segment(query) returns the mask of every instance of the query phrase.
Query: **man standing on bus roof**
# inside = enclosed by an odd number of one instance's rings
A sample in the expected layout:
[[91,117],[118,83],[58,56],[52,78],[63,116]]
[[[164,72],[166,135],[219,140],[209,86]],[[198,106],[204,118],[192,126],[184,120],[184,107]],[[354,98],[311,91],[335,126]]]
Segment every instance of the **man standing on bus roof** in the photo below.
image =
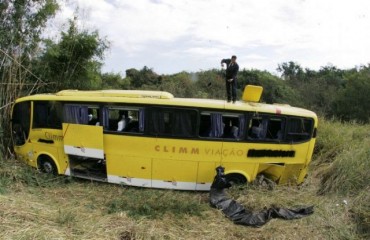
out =
[[234,104],[236,100],[237,76],[237,75],[239,68],[238,64],[236,62],[237,57],[234,55],[229,59],[222,59],[221,61],[221,65],[223,68],[225,63],[226,65],[226,71],[225,78],[226,82],[227,102],[233,101]]

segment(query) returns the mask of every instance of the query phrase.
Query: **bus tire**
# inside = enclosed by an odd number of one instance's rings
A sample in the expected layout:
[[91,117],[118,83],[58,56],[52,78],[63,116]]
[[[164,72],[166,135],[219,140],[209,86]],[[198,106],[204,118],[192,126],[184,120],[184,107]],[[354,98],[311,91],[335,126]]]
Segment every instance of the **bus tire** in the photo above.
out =
[[241,185],[247,183],[247,181],[246,177],[240,174],[236,173],[229,173],[231,174],[226,174],[225,176],[227,181],[232,185]]
[[49,174],[57,175],[58,171],[56,165],[52,159],[48,156],[44,155],[42,156],[40,156],[38,162],[38,167],[41,172]]

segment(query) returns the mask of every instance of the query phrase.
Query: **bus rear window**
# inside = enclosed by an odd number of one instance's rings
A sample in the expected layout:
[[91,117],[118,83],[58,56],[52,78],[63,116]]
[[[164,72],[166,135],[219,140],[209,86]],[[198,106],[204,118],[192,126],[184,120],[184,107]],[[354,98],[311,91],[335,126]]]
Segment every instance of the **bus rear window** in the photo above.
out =
[[291,142],[298,142],[305,141],[311,138],[312,131],[313,127],[313,123],[312,119],[300,118],[291,118],[288,120],[287,133],[287,140]]

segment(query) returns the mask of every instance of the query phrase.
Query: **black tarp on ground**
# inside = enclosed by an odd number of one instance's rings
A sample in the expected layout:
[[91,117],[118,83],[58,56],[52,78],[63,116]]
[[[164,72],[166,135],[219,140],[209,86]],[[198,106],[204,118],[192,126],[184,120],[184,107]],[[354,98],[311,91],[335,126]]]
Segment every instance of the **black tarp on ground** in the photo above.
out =
[[294,209],[278,208],[272,207],[268,209],[265,209],[258,213],[254,213],[246,209],[240,204],[234,200],[229,198],[226,193],[225,189],[231,186],[225,177],[223,167],[217,167],[216,170],[217,173],[210,190],[210,205],[218,209],[221,209],[224,214],[231,220],[236,224],[256,227],[260,227],[268,222],[271,218],[280,218],[288,220],[301,218],[305,216],[309,215],[313,213],[313,206],[306,207]]

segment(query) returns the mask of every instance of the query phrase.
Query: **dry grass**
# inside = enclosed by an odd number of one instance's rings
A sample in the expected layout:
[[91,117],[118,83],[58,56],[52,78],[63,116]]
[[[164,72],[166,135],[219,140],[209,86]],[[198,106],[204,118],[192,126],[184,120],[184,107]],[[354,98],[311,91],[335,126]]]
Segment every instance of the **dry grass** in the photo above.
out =
[[[356,225],[351,216],[350,211],[352,200],[347,198],[348,206],[342,203],[343,199],[335,196],[317,196],[318,179],[309,178],[306,186],[299,188],[295,186],[278,187],[273,191],[258,187],[248,187],[231,189],[228,193],[246,206],[256,211],[274,204],[287,207],[293,207],[299,205],[315,205],[315,214],[302,219],[289,221],[279,220],[273,220],[261,228],[253,228],[235,225],[225,217],[217,210],[209,207],[208,200],[208,193],[172,191],[123,187],[116,185],[78,180],[65,181],[67,177],[59,177],[51,181],[56,184],[37,185],[16,179],[12,184],[8,185],[6,193],[0,194],[0,230],[3,239],[299,239],[355,239],[359,237],[356,233]],[[157,215],[141,213],[131,214],[129,210],[111,209],[112,200],[132,201],[131,205],[132,209],[140,209],[134,207],[151,203],[150,197],[161,195],[161,198],[155,198],[158,202]],[[180,206],[182,201],[193,203],[200,212],[196,213]],[[32,171],[22,170],[27,174],[31,174],[35,178],[45,178],[40,174]],[[177,201],[178,209],[165,207],[171,201]],[[9,172],[13,172],[28,167],[21,165]]]

